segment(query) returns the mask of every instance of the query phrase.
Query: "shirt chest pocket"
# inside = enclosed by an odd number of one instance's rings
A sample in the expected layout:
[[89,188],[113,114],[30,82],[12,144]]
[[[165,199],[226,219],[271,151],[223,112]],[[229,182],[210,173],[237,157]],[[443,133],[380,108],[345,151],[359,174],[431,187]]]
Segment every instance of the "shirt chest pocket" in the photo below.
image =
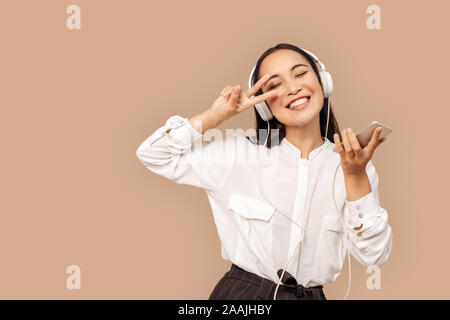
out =
[[237,213],[241,216],[246,219],[250,219],[260,220],[268,222],[274,214],[275,208],[269,204],[257,198],[245,195],[237,192],[233,192],[228,202],[228,208],[233,211]]
[[[246,244],[261,261],[266,261],[263,259],[272,253],[273,239],[272,229],[273,221],[273,216],[275,211],[274,207],[260,199],[235,192],[233,192],[228,202],[228,208],[230,212],[234,216]],[[236,253],[238,256],[239,252]]]

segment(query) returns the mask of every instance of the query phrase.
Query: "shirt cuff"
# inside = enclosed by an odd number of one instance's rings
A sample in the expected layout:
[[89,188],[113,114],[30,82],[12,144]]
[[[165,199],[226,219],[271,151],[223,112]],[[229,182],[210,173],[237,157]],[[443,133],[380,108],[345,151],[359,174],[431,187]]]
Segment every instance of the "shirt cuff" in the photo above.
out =
[[[203,136],[203,134],[196,130],[187,119],[178,115],[174,115],[167,120],[164,126],[164,128],[161,134],[163,135],[167,135],[188,145],[199,138]],[[167,132],[170,128],[170,132],[168,134]]]
[[[379,214],[378,210],[378,206],[375,199],[373,192],[372,191],[361,198],[354,201],[350,201],[346,200],[346,206],[348,215],[347,218],[347,224],[353,229],[358,227],[363,226],[359,231],[365,230],[371,227],[376,221],[376,215]],[[354,231],[357,232],[357,230]]]

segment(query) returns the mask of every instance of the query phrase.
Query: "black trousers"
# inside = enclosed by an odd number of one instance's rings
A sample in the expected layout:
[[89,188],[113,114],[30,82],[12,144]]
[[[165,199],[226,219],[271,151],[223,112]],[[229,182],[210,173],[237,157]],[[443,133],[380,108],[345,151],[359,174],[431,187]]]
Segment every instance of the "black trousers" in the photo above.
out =
[[[232,263],[230,271],[229,269],[217,284],[210,295],[209,300],[273,300],[275,291],[277,284],[270,280],[259,276],[243,269]],[[285,271],[282,282],[278,288],[276,300],[326,300],[322,286],[306,288],[297,283],[296,279],[289,273]],[[278,270],[278,275],[281,276],[282,270]]]

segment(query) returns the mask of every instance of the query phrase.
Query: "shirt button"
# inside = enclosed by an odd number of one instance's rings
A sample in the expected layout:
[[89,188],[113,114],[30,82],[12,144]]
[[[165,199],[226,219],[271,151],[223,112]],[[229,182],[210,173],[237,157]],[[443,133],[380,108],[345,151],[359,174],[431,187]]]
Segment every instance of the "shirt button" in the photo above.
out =
[[362,232],[358,232],[357,235],[359,237],[363,236],[362,235]]
[[360,213],[358,216],[360,217],[358,218],[363,218],[363,214]]
[[360,205],[356,205],[356,209],[360,209]]

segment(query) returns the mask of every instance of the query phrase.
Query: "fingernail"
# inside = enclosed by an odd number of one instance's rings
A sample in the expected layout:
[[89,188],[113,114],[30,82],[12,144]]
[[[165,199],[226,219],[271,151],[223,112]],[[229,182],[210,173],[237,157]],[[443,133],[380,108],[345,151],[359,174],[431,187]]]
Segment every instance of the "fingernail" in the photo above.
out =
[[236,94],[239,93],[240,87],[236,87],[238,88],[234,88],[233,92]]

